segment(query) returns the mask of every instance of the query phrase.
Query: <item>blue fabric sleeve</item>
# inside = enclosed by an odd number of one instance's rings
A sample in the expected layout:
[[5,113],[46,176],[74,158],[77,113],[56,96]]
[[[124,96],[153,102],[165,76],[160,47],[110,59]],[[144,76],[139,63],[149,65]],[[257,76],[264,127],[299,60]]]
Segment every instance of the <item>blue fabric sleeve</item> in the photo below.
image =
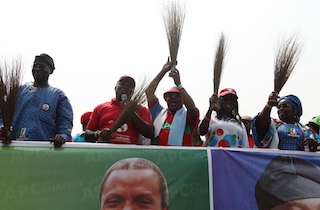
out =
[[267,132],[264,136],[260,136],[257,131],[257,125],[256,127],[257,117],[258,115],[254,117],[252,121],[252,134],[254,141],[254,142],[257,147],[261,147],[261,146],[265,147],[269,147],[273,138],[273,130],[271,124],[271,122],[269,128]]
[[163,108],[164,107],[160,105],[158,98],[157,97],[157,102],[153,105],[155,106],[150,107],[149,105],[149,110],[151,117],[152,121],[154,122],[154,121]]
[[56,119],[57,129],[56,133],[59,134],[60,134],[64,137],[66,141],[69,141],[71,138],[71,132],[73,125],[73,112],[71,104],[69,100],[62,90],[61,92],[60,90],[59,102],[58,102]]

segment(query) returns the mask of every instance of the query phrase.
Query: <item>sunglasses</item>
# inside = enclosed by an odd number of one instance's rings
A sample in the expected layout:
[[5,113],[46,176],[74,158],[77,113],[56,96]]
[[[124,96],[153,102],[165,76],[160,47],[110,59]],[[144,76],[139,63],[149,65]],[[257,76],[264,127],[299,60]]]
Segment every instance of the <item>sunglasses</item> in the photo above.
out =
[[180,93],[170,93],[170,92],[166,94],[166,97],[169,98],[173,98],[173,97],[177,98],[181,98],[181,97]]

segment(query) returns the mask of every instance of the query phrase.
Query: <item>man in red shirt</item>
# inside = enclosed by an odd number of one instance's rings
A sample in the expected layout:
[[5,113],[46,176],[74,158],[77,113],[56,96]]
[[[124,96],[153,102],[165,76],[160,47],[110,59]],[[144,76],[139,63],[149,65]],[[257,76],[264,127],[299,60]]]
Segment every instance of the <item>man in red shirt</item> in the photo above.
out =
[[[155,137],[152,139],[151,144],[166,146],[192,146],[192,135],[199,122],[199,111],[196,107],[193,100],[185,89],[181,84],[179,72],[177,69],[171,70],[172,64],[168,59],[167,63],[163,67],[163,68],[153,80],[146,90],[146,93],[148,101],[148,105],[155,129]],[[167,109],[160,105],[159,100],[154,93],[159,83],[167,72],[169,72],[169,76],[172,77],[176,86],[164,93],[164,98],[167,103]]]
[[148,138],[152,138],[154,134],[154,127],[150,118],[150,115],[146,107],[140,106],[137,111],[131,119],[126,122],[114,132],[112,133],[109,131],[120,115],[125,105],[126,101],[130,99],[133,94],[135,86],[135,82],[133,78],[128,76],[122,76],[118,81],[115,88],[116,98],[113,98],[111,101],[103,103],[97,106],[93,111],[87,126],[85,133],[85,140],[91,142],[95,142],[99,139],[103,142],[119,144],[139,144],[139,134]]

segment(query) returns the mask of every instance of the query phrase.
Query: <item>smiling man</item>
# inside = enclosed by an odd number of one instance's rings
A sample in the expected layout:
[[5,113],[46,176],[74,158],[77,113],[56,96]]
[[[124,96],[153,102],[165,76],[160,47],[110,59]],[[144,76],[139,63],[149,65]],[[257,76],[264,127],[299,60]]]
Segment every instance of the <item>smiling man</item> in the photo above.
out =
[[[148,105],[155,129],[155,137],[152,139],[151,144],[165,146],[192,146],[192,135],[199,122],[199,111],[196,107],[194,102],[186,90],[181,84],[179,71],[177,69],[170,71],[172,64],[169,60],[167,62],[162,69],[150,84],[146,90],[146,93],[148,101]],[[170,77],[172,77],[176,86],[172,88],[163,95],[168,108],[164,108],[159,102],[159,99],[155,95],[156,88],[161,80],[168,71]]]
[[168,190],[165,178],[160,169],[151,161],[141,158],[126,158],[128,159],[123,159],[117,162],[110,167],[103,178],[100,190],[100,196],[101,210],[131,210],[135,209],[154,210],[169,210],[168,197]]
[[[32,74],[35,81],[24,84],[20,87],[18,99],[12,124],[11,139],[30,141],[52,141],[57,149],[58,148],[71,139],[71,132],[73,124],[73,112],[71,104],[67,96],[61,89],[54,87],[49,84],[49,76],[54,73],[55,67],[52,57],[47,54],[43,53],[42,54],[35,56],[34,62],[32,68]],[[4,133],[1,129],[0,135],[7,135],[10,133]]]

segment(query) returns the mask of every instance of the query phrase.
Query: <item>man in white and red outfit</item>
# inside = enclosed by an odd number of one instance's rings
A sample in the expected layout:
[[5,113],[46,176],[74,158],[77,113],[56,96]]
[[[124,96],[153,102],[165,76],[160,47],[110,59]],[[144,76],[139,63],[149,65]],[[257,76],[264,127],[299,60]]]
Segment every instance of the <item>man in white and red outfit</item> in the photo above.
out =
[[[192,146],[192,136],[195,129],[196,129],[199,122],[199,111],[196,107],[193,100],[181,84],[179,72],[177,69],[171,70],[172,63],[169,61],[163,66],[163,68],[153,80],[146,91],[148,101],[148,105],[155,129],[155,137],[152,139],[151,144],[165,146]],[[168,108],[164,108],[159,102],[159,100],[154,93],[160,81],[169,70],[169,76],[173,78],[176,86],[172,88],[163,95]]]

